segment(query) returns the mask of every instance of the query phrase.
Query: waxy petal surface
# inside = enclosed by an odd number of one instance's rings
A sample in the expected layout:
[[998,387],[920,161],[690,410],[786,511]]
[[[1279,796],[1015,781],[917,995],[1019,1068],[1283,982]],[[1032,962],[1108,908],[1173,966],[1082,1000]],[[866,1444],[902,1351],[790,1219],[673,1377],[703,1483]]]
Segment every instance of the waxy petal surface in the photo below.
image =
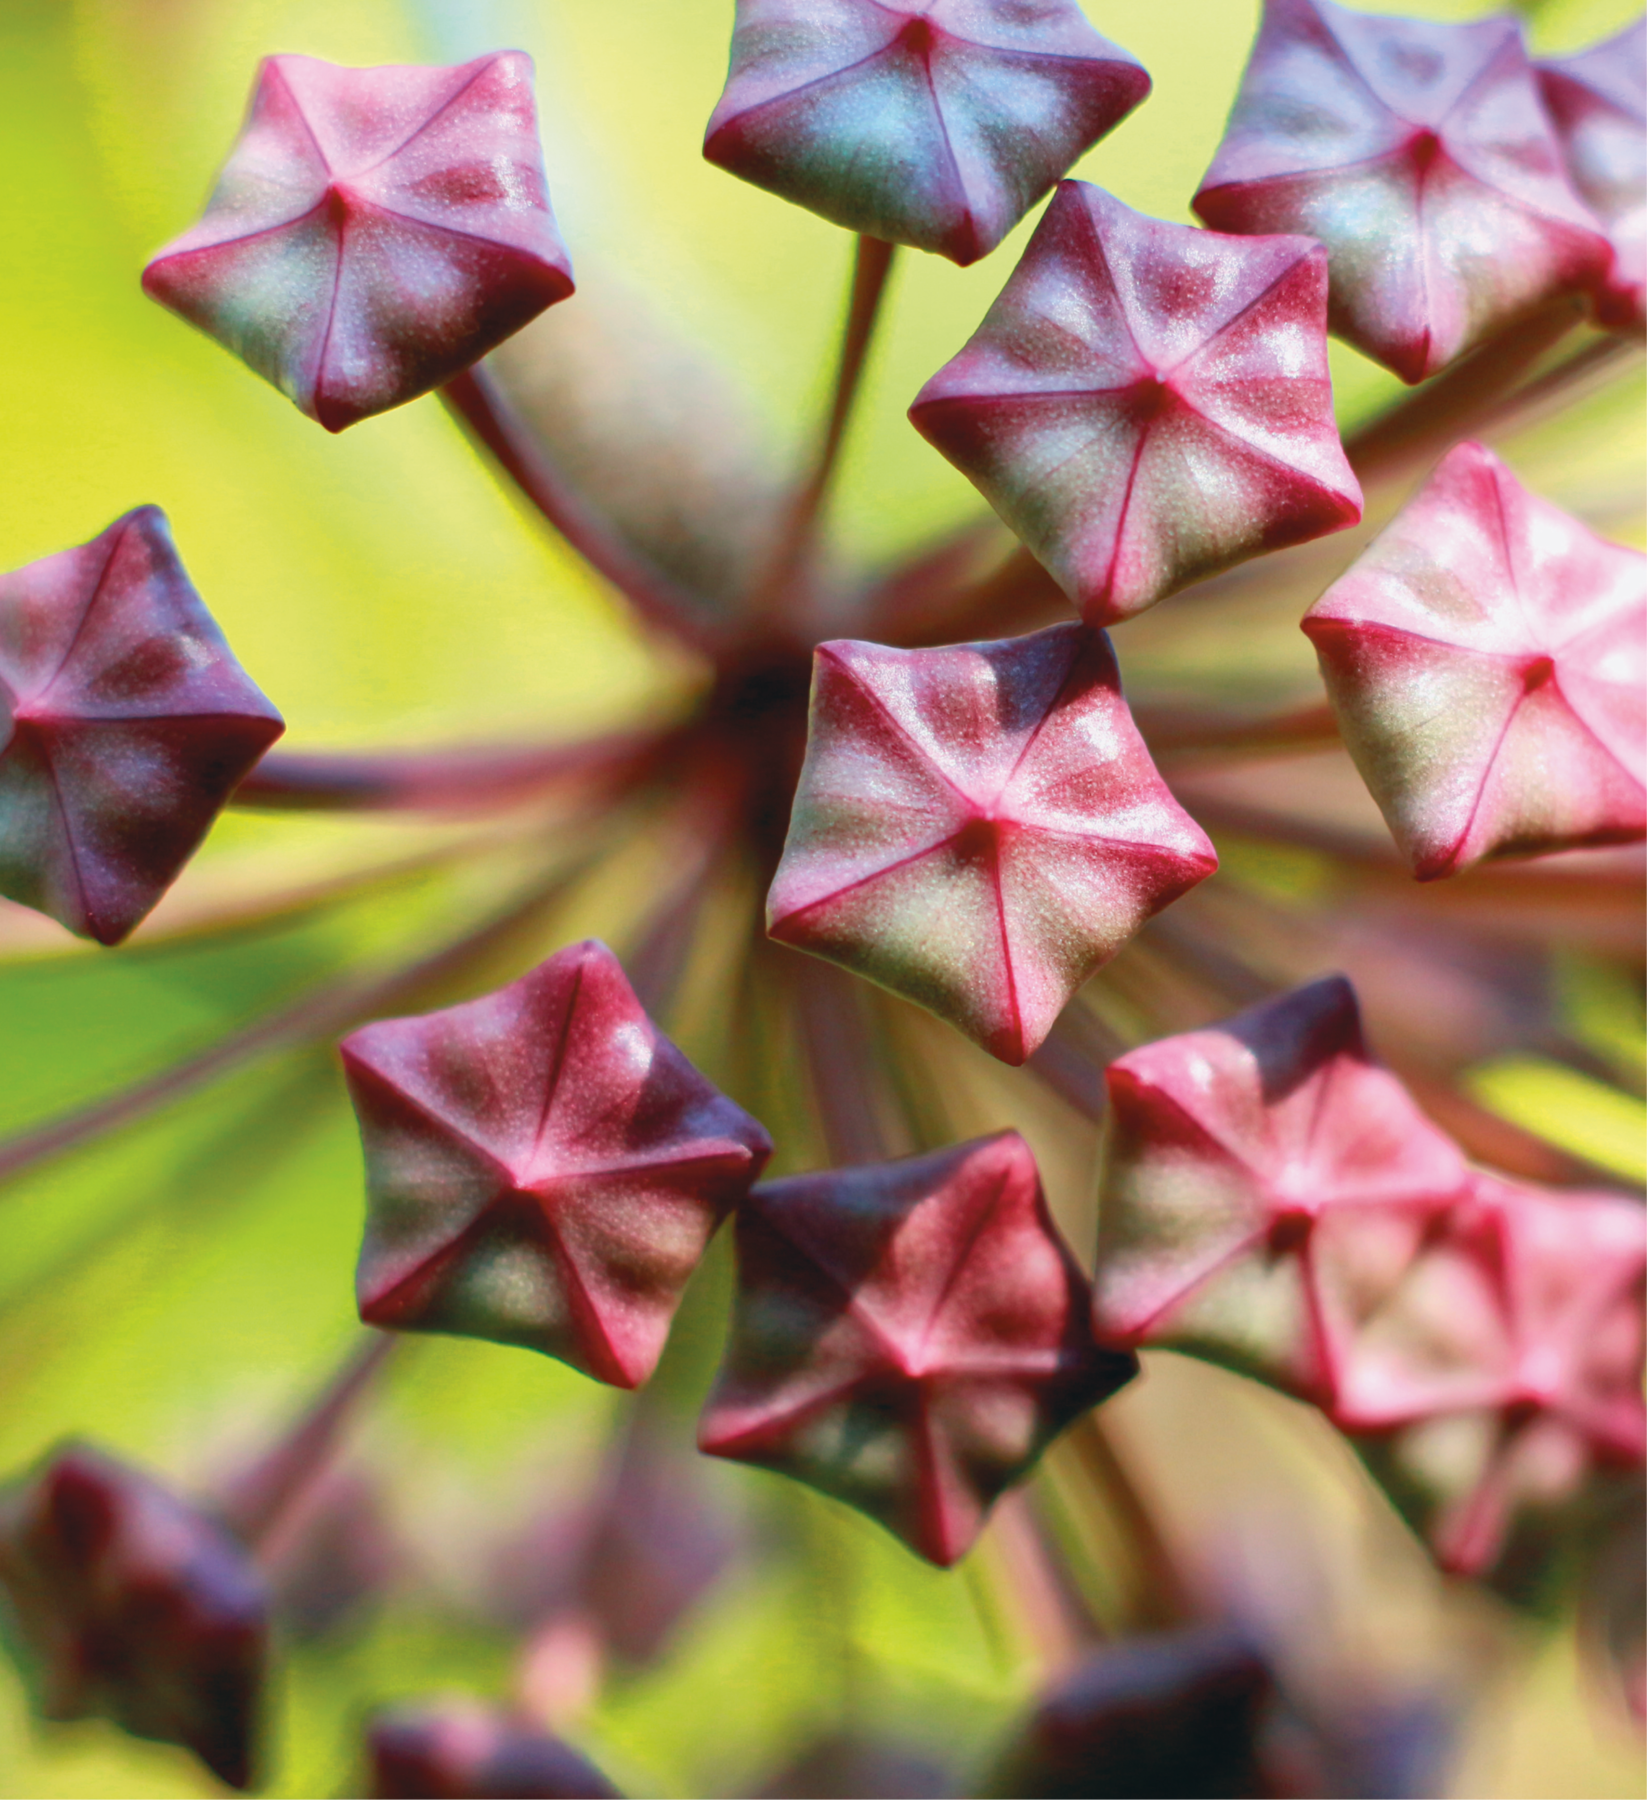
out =
[[200,223],[157,255],[144,272],[145,291],[233,351],[332,432],[423,394],[474,362],[573,288],[569,262],[550,210],[531,88],[532,61],[522,52],[501,52],[452,68],[405,66],[351,69],[296,55],[276,55],[262,63],[247,122]]
[[231,1787],[250,1783],[254,1724],[267,1650],[266,1597],[248,1553],[222,1529],[147,1475],[85,1446],[70,1445],[53,1453],[36,1473],[0,1498],[0,1621],[27,1674],[37,1709],[50,1719],[107,1718],[136,1735],[184,1745]]
[[1149,92],[1149,76],[1133,58],[1093,30],[1073,0],[738,0],[728,83],[706,131],[705,156],[721,167],[853,231],[939,253],[964,266],[989,253],[1083,152],[1116,125]]
[[1647,1277],[1647,1214],[1637,1202],[1612,1194],[1541,1190],[1478,1174],[1471,1192],[1393,1282],[1364,1281],[1345,1348],[1332,1417],[1348,1433],[1372,1437],[1372,1464],[1423,1527],[1444,1567],[1476,1576],[1493,1572],[1521,1533],[1554,1523],[1582,1502],[1598,1476],[1640,1467],[1647,1449],[1647,1411],[1642,1397],[1644,1281]]
[[1585,845],[1635,841],[1647,825],[1647,556],[1599,539],[1580,522],[1523,489],[1498,459],[1479,445],[1464,442],[1447,454],[1419,493],[1305,617],[1346,745],[1417,877],[1448,876],[1489,855],[1534,854]]
[[1129,618],[1185,584],[1261,553],[1354,524],[1362,497],[1335,428],[1326,351],[1326,263],[1319,246],[1297,237],[1243,239],[1147,218],[1087,183],[1065,181],[1039,224],[1018,267],[967,346],[925,385],[909,413],[918,430],[970,478],[1094,626]]
[[1213,847],[1161,782],[1126,708],[1112,652],[1103,635],[1070,623],[1001,642],[911,652],[849,640],[822,644],[815,654],[810,736],[785,849],[767,901],[771,936],[827,958],[930,1008],[1004,1061],[1019,1064],[1036,1048],[1076,989],[1150,917],[1216,868]]
[[238,665],[178,559],[165,516],[156,507],[141,507],[117,520],[93,540],[0,577],[0,893],[52,916],[72,931],[112,945],[131,932],[177,877],[238,783],[284,729],[281,718]]
[[1424,1117],[1396,1078],[1370,1060],[1353,989],[1335,976],[1249,1010],[1217,1027],[1162,1039],[1119,1058],[1108,1070],[1109,1107],[1100,1179],[1095,1321],[1103,1341],[1191,1350],[1306,1397],[1325,1401],[1336,1391],[1346,1302],[1342,1289],[1372,1271],[1405,1268],[1434,1217],[1464,1190],[1468,1173],[1458,1148]]
[[374,1022],[343,1040],[343,1062],[362,1131],[368,1178],[368,1220],[356,1279],[360,1316],[378,1327],[451,1333],[534,1347],[615,1386],[634,1387],[652,1373],[681,1293],[723,1214],[743,1197],[771,1151],[765,1131],[697,1072],[647,1017],[611,951],[592,940],[563,949],[531,973],[490,995],[421,1017]]
[[421,1705],[399,1706],[372,1719],[367,1731],[367,1747],[374,1800],[419,1800],[425,1796],[548,1796],[560,1800],[615,1800],[618,1792],[601,1772],[569,1744],[507,1712],[471,1701],[448,1699]]
[[1046,1444],[1072,1419],[1116,1390],[1137,1371],[1131,1355],[1096,1348],[1091,1337],[1087,1284],[1049,1217],[1033,1157],[1014,1131],[896,1162],[817,1173],[764,1184],[740,1207],[737,1220],[739,1284],[728,1357],[699,1429],[703,1451],[775,1469],[852,1504],[884,1524],[928,1560],[948,1567],[969,1548],[996,1497],[1025,1475]]
[[1323,242],[1331,258],[1331,329],[1411,382],[1421,381],[1519,316],[1562,292],[1593,287],[1605,274],[1611,254],[1595,220],[1572,188],[1514,18],[1453,24],[1361,13],[1325,0],[1266,0],[1262,26],[1222,144],[1193,203],[1198,216],[1222,232],[1302,232]]

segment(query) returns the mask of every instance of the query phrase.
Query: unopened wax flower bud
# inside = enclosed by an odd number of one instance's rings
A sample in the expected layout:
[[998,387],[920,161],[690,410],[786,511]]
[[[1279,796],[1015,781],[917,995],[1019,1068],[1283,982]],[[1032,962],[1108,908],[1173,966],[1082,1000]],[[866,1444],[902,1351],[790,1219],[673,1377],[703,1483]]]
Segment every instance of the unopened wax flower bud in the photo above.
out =
[[178,558],[164,513],[148,505],[121,516],[93,540],[0,576],[0,893],[52,916],[69,929],[106,945],[118,943],[148,914],[191,857],[233,790],[283,730],[283,721],[236,661]]
[[415,398],[462,371],[573,289],[569,260],[550,209],[536,120],[530,57],[508,50],[455,67],[389,66],[354,70],[300,55],[273,55],[261,65],[247,120],[200,223],[156,255],[142,277],[147,293],[227,346],[331,432]]
[[591,940],[570,946],[496,993],[430,1014],[369,1024],[344,1040],[341,1055],[364,1140],[369,1214],[356,1277],[361,1319],[380,1328],[454,1333],[536,1348],[615,1386],[635,1387],[657,1362],[682,1291],[720,1220],[743,1196],[771,1153],[766,1132],[701,1075],[649,1019],[610,949]]
[[938,253],[966,266],[990,252],[1083,152],[1105,135],[1148,94],[1151,81],[1141,64],[1093,30],[1073,0],[738,0],[728,82],[707,129],[704,151],[709,161],[853,231]]
[[252,1778],[254,1728],[268,1645],[265,1589],[245,1550],[228,1532],[148,1475],[89,1447],[71,1444],[54,1452],[33,1475],[0,1497],[0,1622],[21,1660],[41,1713],[51,1719],[107,1718],[139,1736],[183,1745],[231,1787],[246,1787]]
[[1062,183],[1007,284],[969,343],[925,384],[909,412],[915,427],[972,481],[1093,626],[1125,620],[1195,580],[1265,552],[1349,526],[1361,518],[1361,490],[1344,454],[1334,418],[1326,341],[1327,266],[1320,246],[1301,236],[1239,238],[1149,218],[1088,183]]
[[509,1713],[466,1698],[454,1697],[418,1705],[404,1705],[379,1714],[368,1725],[369,1793],[378,1800],[520,1800],[616,1800],[618,1791],[592,1763],[566,1742]]
[[1017,1132],[1006,1132],[914,1158],[787,1178],[757,1187],[737,1216],[738,1288],[727,1360],[700,1424],[703,1451],[777,1470],[863,1510],[933,1563],[949,1567],[967,1551],[997,1497],[1027,1474],[1045,1445],[1073,1419],[1114,1392],[1137,1372],[1135,1358],[1093,1344],[1087,1283],[1050,1219],[1033,1156]]

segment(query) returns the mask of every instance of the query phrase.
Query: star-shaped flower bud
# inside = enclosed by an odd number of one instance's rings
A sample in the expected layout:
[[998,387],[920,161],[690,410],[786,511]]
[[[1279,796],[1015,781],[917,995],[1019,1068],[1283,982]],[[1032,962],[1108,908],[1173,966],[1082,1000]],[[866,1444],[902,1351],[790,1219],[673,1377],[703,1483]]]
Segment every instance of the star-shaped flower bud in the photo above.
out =
[[1072,163],[1148,95],[1150,78],[1133,58],[1093,30],[1073,0],[738,0],[728,83],[708,126],[704,153],[712,163],[856,232],[937,252],[964,266],[989,253]]
[[1104,1341],[1189,1350],[1320,1401],[1336,1392],[1346,1303],[1343,1291],[1369,1268],[1404,1267],[1430,1223],[1464,1189],[1468,1173],[1458,1148],[1424,1118],[1400,1082],[1370,1059],[1352,987],[1334,976],[1252,1009],[1217,1027],[1162,1039],[1119,1058],[1108,1070],[1109,1113],[1100,1179],[1095,1321]]
[[1611,263],[1610,247],[1570,183],[1514,18],[1450,23],[1355,12],[1326,0],[1266,0],[1263,23],[1222,144],[1193,203],[1199,216],[1216,229],[1249,233],[1302,232],[1325,243],[1331,260],[1332,330],[1412,383],[1422,380],[1521,315],[1562,292],[1593,287]]
[[1647,322],[1647,21],[1645,17],[1607,40],[1573,56],[1537,65],[1540,88],[1566,153],[1568,172],[1577,190],[1610,231],[1615,262],[1598,296],[1598,316],[1611,327],[1641,331]]
[[414,398],[468,366],[573,289],[569,262],[550,210],[531,88],[531,58],[504,51],[455,67],[342,68],[307,56],[278,54],[262,63],[247,122],[200,223],[157,255],[142,277],[146,292],[227,346],[331,432]]
[[239,666],[180,563],[163,513],[150,505],[124,515],[88,544],[52,555],[0,578],[0,893],[49,914],[73,931],[113,945],[130,933],[176,878],[235,787],[284,728],[280,717]]
[[636,1387],[655,1367],[682,1291],[721,1218],[747,1191],[772,1149],[764,1130],[708,1082],[652,1024],[609,949],[592,940],[561,950],[529,974],[488,996],[424,1016],[370,1023],[341,1044],[345,1070],[362,1131],[368,1178],[368,1219],[356,1278],[360,1317],[381,1328],[451,1333],[536,1348],[615,1386]]
[[1539,1559],[1535,1542],[1579,1506],[1601,1473],[1639,1468],[1647,1451],[1647,1411],[1642,1398],[1644,1280],[1647,1276],[1647,1215],[1638,1203],[1612,1194],[1544,1191],[1478,1175],[1470,1199],[1456,1208],[1393,1282],[1364,1270],[1332,1415],[1344,1430],[1381,1439],[1372,1446],[1372,1463],[1426,1530],[1444,1567],[1471,1575],[1520,1573]]
[[454,1699],[426,1705],[400,1707],[377,1716],[367,1728],[370,1791],[376,1800],[419,1800],[428,1795],[447,1800],[543,1797],[547,1800],[614,1800],[618,1792],[601,1772],[563,1740],[499,1711],[468,1700]]
[[922,1156],[775,1181],[755,1189],[737,1217],[739,1284],[727,1361],[699,1428],[703,1451],[775,1469],[859,1508],[888,1527],[928,1560],[947,1567],[967,1551],[997,1496],[1026,1474],[1045,1445],[1071,1420],[1122,1386],[1137,1369],[1132,1356],[1095,1347],[1090,1330],[1088,1285],[1050,1219],[1032,1154],[1014,1131]]
[[103,1717],[140,1736],[184,1745],[230,1786],[243,1787],[250,1781],[253,1731],[266,1654],[266,1603],[262,1584],[240,1544],[147,1475],[86,1447],[73,1445],[56,1450],[34,1474],[0,1498],[0,1621],[23,1666],[41,1714],[57,1720]]
[[1088,183],[1062,183],[1013,274],[968,345],[924,386],[909,412],[916,429],[970,478],[1094,626],[1128,618],[1190,582],[1263,552],[1345,527],[1361,517],[1361,493],[1335,429],[1326,348],[1327,263],[1319,246],[1299,237],[1235,238],[1144,217]]
[[1528,854],[1640,839],[1647,825],[1647,556],[1597,539],[1583,524],[1523,489],[1496,458],[1476,443],[1462,443],[1449,452],[1417,495],[1305,617],[1345,744],[1419,880],[1451,875],[1486,856]]
[[939,1013],[1003,1061],[1019,1064],[1038,1046],[1076,989],[1152,915],[1214,871],[1213,847],[1161,782],[1122,698],[1115,660],[1104,635],[1070,623],[1002,642],[910,651],[851,641],[825,642],[815,654],[809,740],[785,849],[767,901],[771,936],[841,964]]

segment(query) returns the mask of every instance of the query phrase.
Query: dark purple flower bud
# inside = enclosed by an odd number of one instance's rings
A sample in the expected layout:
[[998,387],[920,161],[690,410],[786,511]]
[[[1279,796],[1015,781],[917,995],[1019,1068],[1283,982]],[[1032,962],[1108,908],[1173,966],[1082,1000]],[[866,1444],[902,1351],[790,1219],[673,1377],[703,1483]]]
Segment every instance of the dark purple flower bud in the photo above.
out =
[[183,1745],[230,1786],[245,1787],[251,1778],[252,1740],[266,1653],[266,1601],[261,1583],[243,1548],[222,1528],[184,1503],[151,1477],[87,1447],[72,1445],[55,1451],[32,1476],[0,1497],[0,1619],[18,1652],[41,1714],[56,1720],[104,1716],[136,1735]]
[[278,55],[263,61],[245,127],[200,223],[157,255],[143,274],[145,291],[232,350],[331,432],[417,397],[472,363],[573,289],[569,262],[550,210],[531,88],[532,60],[522,52],[500,52],[457,67],[342,68],[304,55]]
[[1126,619],[1190,582],[1253,556],[1351,525],[1361,516],[1361,492],[1337,436],[1326,350],[1327,267],[1320,246],[1300,237],[1235,238],[1144,217],[1089,183],[1062,183],[1011,278],[967,346],[925,385],[909,412],[917,429],[970,478],[1094,626]]
[[1266,0],[1263,24],[1222,144],[1194,202],[1198,215],[1218,230],[1248,233],[1301,232],[1321,240],[1331,257],[1331,329],[1411,382],[1422,380],[1521,315],[1562,292],[1593,287],[1605,275],[1612,254],[1592,215],[1573,191],[1515,21],[1507,16],[1454,24],[1357,12],[1325,0]]
[[1046,1444],[1071,1420],[1121,1387],[1137,1371],[1134,1357],[1097,1348],[1090,1333],[1088,1285],[1050,1219],[1032,1154],[1014,1131],[922,1156],[774,1181],[757,1188],[737,1214],[739,1285],[727,1361],[699,1428],[702,1450],[777,1470],[866,1511],[933,1563],[949,1566],[967,1551],[1000,1493],[1025,1476]]
[[1019,1065],[1039,1045],[1074,992],[1154,914],[1215,870],[1216,852],[1158,775],[1122,697],[1115,659],[1104,635],[1070,623],[1002,642],[911,651],[849,641],[826,643],[816,651],[809,740],[783,857],[767,898],[770,935],[841,964],[933,1010],[1004,1061]]
[[1641,839],[1647,821],[1647,556],[1599,539],[1580,522],[1525,490],[1496,457],[1476,443],[1461,443],[1449,452],[1417,495],[1307,614],[1302,626],[1314,643],[1345,743],[1419,880],[1450,875],[1486,856],[1525,854]]
[[370,1791],[375,1800],[614,1800],[619,1791],[587,1759],[559,1738],[503,1713],[472,1701],[457,1699],[426,1705],[400,1708],[379,1715],[368,1728]]
[[127,513],[86,545],[54,554],[0,578],[0,892],[106,945],[122,941],[151,910],[191,857],[234,788],[284,728],[280,717],[241,669],[178,560],[164,513],[149,505]]
[[939,253],[964,266],[989,253],[1085,150],[1111,130],[1150,90],[1149,76],[1133,58],[1093,30],[1073,0],[738,0],[728,83],[706,131],[705,156],[723,168],[853,231]]
[[1191,1350],[1308,1397],[1327,1400],[1337,1389],[1347,1300],[1367,1271],[1406,1266],[1431,1223],[1466,1188],[1467,1170],[1458,1148],[1426,1119],[1396,1078],[1370,1060],[1351,984],[1337,976],[1310,985],[1211,1028],[1158,1040],[1115,1061],[1108,1070],[1109,1109],[1100,1181],[1095,1319],[1104,1341]]
[[771,1152],[766,1132],[699,1074],[647,1017],[611,950],[592,940],[563,949],[526,976],[488,996],[421,1017],[374,1022],[342,1044],[345,1071],[362,1130],[368,1177],[368,1219],[356,1280],[361,1318],[381,1328],[455,1333],[537,1348],[613,1385],[632,1388],[647,1378],[658,1359],[683,1288],[722,1217],[747,1191]]

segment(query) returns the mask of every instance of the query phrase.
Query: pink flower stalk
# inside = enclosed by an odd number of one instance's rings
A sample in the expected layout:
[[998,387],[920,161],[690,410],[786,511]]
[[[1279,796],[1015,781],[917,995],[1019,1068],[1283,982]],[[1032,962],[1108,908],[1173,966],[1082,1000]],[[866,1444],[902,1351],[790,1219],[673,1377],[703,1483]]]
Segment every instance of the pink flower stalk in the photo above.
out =
[[147,1475],[85,1446],[71,1445],[55,1451],[30,1478],[0,1497],[0,1601],[43,1716],[65,1720],[104,1716],[139,1736],[183,1745],[228,1785],[244,1789],[252,1779],[252,1735],[266,1657],[266,1602],[263,1586],[243,1549],[228,1533]]
[[1639,19],[1614,36],[1570,57],[1536,64],[1541,92],[1565,152],[1567,166],[1573,185],[1610,232],[1615,262],[1598,295],[1597,312],[1604,325],[1640,333],[1647,324],[1647,19]]
[[1353,1332],[1347,1340],[1331,1415],[1345,1431],[1378,1438],[1374,1465],[1421,1520],[1444,1568],[1468,1575],[1487,1576],[1514,1550],[1518,1533],[1582,1504],[1600,1474],[1639,1469],[1647,1452],[1647,1410],[1642,1397],[1644,1283],[1647,1279],[1647,1216],[1639,1203],[1613,1194],[1541,1190],[1479,1174],[1467,1201],[1457,1206],[1394,1281],[1362,1280]]
[[1156,912],[1214,871],[1217,855],[1157,774],[1123,700],[1114,656],[1104,634],[1064,624],[1006,642],[912,652],[838,640],[817,648],[808,748],[782,857],[767,900],[768,930],[778,941],[827,957],[935,1011],[1006,1063],[1019,1064],[1040,1044],[1075,991]]
[[757,1187],[737,1215],[739,1284],[727,1361],[701,1421],[699,1444],[704,1451],[777,1470],[860,1508],[933,1563],[949,1567],[969,1549],[996,1497],[1026,1474],[1046,1444],[1075,1417],[1121,1387],[1136,1371],[1135,1358],[1093,1344],[1086,1282],[1048,1214],[1033,1156],[1017,1133],[1010,1131],[902,1161],[792,1177]]
[[1477,443],[1462,443],[1450,451],[1415,498],[1304,617],[1346,745],[1419,880],[1451,875],[1485,857],[1639,840],[1647,829],[1647,556],[1599,539],[1581,523],[1523,488],[1496,457]]
[[1191,1350],[1306,1397],[1329,1402],[1339,1387],[1347,1295],[1372,1267],[1404,1266],[1433,1222],[1463,1191],[1468,1174],[1459,1149],[1424,1117],[1398,1080],[1371,1060],[1351,984],[1336,976],[1259,1005],[1216,1027],[1157,1040],[1116,1060],[1108,1069],[1109,1114],[1100,1172],[1095,1322],[1103,1342]]
[[695,1070],[650,1021],[609,949],[594,941],[570,946],[498,992],[421,1017],[379,1021],[344,1039],[342,1056],[365,1147],[369,1202],[356,1286],[361,1318],[378,1327],[475,1336],[539,1349],[615,1386],[635,1387],[652,1373],[684,1287],[719,1222],[757,1177],[772,1147],[763,1129]]
[[1612,253],[1593,216],[1573,190],[1516,22],[1508,16],[1455,24],[1356,12],[1327,0],[1266,0],[1263,24],[1223,141],[1193,203],[1199,216],[1218,230],[1255,233],[1300,232],[1321,240],[1331,257],[1331,329],[1411,383],[1421,381],[1544,302],[1568,292],[1591,289],[1605,277]]
[[297,54],[269,57],[261,66],[247,121],[200,223],[155,256],[142,276],[146,292],[232,350],[331,432],[411,400],[473,363],[573,289],[570,264],[550,210],[531,88],[532,60],[522,52],[500,52],[451,69],[402,65],[352,70]]
[[1351,525],[1361,516],[1361,490],[1344,456],[1334,420],[1325,342],[1327,269],[1321,248],[1299,237],[1234,238],[1147,218],[1087,183],[1062,183],[1013,275],[967,346],[924,386],[909,412],[917,429],[967,475],[1093,626],[1126,619],[1189,583],[1253,556]]
[[239,666],[179,561],[165,515],[151,506],[133,509],[88,543],[47,557],[0,577],[0,890],[106,946],[121,942],[151,910],[194,852],[237,784],[285,728],[281,718]]
[[377,1800],[591,1800],[616,1800],[618,1791],[597,1768],[563,1740],[507,1714],[469,1700],[453,1699],[431,1704],[400,1707],[377,1716],[368,1727],[369,1793]]
[[707,128],[703,154],[732,173],[864,235],[935,252],[965,266],[989,253],[1083,152],[1114,128],[1149,92],[1149,76],[1133,58],[1093,30],[1073,0],[738,0],[728,83]]

